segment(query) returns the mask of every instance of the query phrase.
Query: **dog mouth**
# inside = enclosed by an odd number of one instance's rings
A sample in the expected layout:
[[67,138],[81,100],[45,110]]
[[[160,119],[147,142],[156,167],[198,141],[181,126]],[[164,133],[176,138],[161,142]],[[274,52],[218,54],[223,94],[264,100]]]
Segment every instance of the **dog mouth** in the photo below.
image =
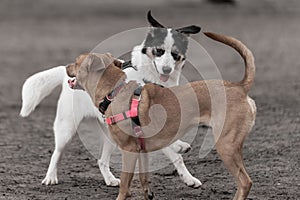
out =
[[159,77],[162,82],[164,82],[168,81],[169,77],[169,75],[159,73],[159,72],[157,68],[156,62],[154,60],[153,63],[155,67],[156,70],[159,74]]
[[69,87],[72,89],[74,89],[75,86],[77,82],[76,78],[72,78],[74,79],[69,79],[68,82]]
[[161,74],[160,73],[159,77],[162,82],[164,82],[168,81],[168,80],[170,76],[169,75]]

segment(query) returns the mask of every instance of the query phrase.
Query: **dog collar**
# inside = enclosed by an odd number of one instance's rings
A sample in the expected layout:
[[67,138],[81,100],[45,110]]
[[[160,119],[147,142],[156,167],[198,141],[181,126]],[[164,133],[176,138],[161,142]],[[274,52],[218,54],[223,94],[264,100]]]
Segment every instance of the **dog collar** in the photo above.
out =
[[98,109],[101,113],[102,114],[103,114],[104,116],[105,112],[110,104],[113,100],[113,99],[125,85],[126,83],[124,79],[119,85],[112,90],[109,94],[104,97],[103,101],[99,103],[99,105]]
[[136,66],[133,66],[131,61],[130,60],[125,62],[124,62],[121,67],[122,70],[129,68],[132,68],[136,71],[138,71]]

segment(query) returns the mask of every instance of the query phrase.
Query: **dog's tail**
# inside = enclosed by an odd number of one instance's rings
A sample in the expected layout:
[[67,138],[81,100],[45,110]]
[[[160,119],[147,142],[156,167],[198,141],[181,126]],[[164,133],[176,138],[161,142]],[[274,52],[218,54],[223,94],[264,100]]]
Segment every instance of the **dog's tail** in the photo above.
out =
[[240,82],[241,84],[244,88],[247,93],[250,89],[254,81],[255,71],[255,67],[254,58],[252,53],[243,43],[236,39],[235,38],[222,35],[214,33],[208,32],[204,32],[205,35],[215,40],[225,44],[232,47],[233,48],[238,51],[239,54],[243,57],[245,64],[245,73],[244,78]]
[[22,107],[20,112],[20,116],[25,117],[29,115],[43,99],[47,96],[59,85],[63,83],[65,76],[67,76],[66,71],[66,67],[64,66],[59,66],[51,69],[40,72],[33,75],[27,79],[23,85],[22,92]]

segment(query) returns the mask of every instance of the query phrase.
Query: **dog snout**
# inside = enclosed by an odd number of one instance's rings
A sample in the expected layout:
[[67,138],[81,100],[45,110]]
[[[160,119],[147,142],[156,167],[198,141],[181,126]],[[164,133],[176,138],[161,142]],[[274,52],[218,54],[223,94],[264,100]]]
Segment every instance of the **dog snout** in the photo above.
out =
[[81,86],[76,79],[77,78],[72,78],[74,79],[69,79],[68,82],[70,88],[80,90],[84,90]]
[[74,77],[73,79],[69,79],[68,81],[69,87],[73,89],[75,84],[76,84],[76,80]]
[[77,82],[79,81],[76,81],[73,87],[73,89],[78,90],[83,90],[84,92],[84,88]]
[[173,69],[167,66],[163,66],[162,71],[163,69],[164,74],[169,74],[172,70]]

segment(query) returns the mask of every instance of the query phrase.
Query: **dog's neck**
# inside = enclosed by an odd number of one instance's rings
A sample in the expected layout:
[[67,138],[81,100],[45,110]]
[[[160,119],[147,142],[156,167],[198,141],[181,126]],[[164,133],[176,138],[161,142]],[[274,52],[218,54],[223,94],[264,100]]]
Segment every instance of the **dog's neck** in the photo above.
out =
[[[115,67],[108,67],[104,72],[102,76],[103,78],[100,79],[98,83],[98,86],[95,92],[95,103],[96,107],[98,107],[100,102],[102,102],[105,97],[117,87],[124,82],[126,78],[126,74],[120,69]],[[110,78],[105,78],[108,77]]]
[[98,108],[100,112],[104,115],[108,107],[120,91],[126,84],[125,80],[124,80],[120,82],[119,82],[117,86],[108,94],[104,97],[103,101],[99,103],[99,107]]

